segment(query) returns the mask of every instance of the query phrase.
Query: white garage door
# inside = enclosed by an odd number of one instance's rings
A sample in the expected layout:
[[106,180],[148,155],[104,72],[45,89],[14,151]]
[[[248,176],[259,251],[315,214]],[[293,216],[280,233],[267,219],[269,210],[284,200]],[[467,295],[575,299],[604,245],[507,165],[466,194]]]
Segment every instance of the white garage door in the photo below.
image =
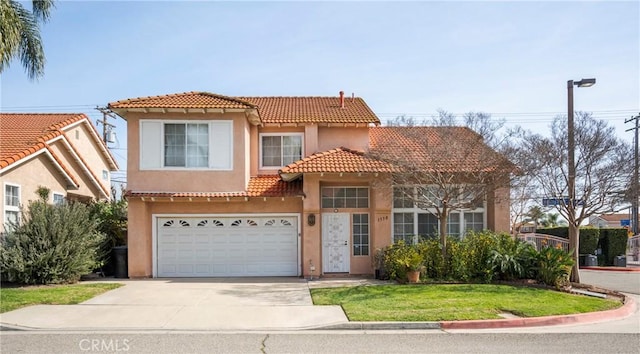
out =
[[298,276],[298,241],[297,218],[289,216],[257,217],[228,217],[162,217],[157,219],[157,277],[215,277],[238,276]]

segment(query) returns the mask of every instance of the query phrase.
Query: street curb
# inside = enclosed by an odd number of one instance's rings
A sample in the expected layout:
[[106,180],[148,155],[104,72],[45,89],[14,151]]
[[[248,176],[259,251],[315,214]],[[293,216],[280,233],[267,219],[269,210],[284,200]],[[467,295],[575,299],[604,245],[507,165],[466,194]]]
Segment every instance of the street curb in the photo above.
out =
[[588,266],[583,266],[579,268],[581,269],[579,270],[587,270],[602,271],[623,272],[640,272],[640,267],[610,267]]
[[440,322],[348,322],[334,325],[319,327],[316,329],[331,330],[398,330],[402,329],[411,330],[441,329],[441,325]]
[[616,309],[611,310],[569,315],[562,315],[538,317],[509,319],[487,320],[453,321],[444,321],[440,323],[442,329],[493,329],[497,328],[530,327],[573,324],[619,319],[629,316],[635,312],[636,308],[636,303],[631,297],[625,296],[624,305]]

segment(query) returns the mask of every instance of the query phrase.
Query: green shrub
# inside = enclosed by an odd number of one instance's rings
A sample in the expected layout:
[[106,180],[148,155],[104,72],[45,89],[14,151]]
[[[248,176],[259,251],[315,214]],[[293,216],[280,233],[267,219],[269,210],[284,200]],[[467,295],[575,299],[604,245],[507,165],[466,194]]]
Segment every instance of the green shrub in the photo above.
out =
[[418,250],[416,246],[406,244],[402,239],[396,243],[382,250],[384,251],[383,262],[385,270],[391,279],[405,279],[408,271],[420,270],[422,268],[424,261],[422,254]]
[[501,234],[496,236],[497,240],[496,248],[491,251],[490,262],[495,275],[499,278],[505,280],[510,280],[522,278],[529,273],[530,263],[530,252],[533,247],[529,244],[516,239],[507,234]]
[[100,248],[100,253],[104,256],[101,260],[103,264],[111,266],[102,268],[106,273],[112,273],[112,269],[104,269],[105,268],[112,268],[111,261],[111,251],[113,247],[126,245],[127,227],[127,202],[123,199],[118,200],[102,201],[94,202],[90,204],[90,216],[98,221],[97,230],[105,235],[104,241]]
[[545,247],[538,252],[536,258],[537,263],[536,268],[537,278],[545,284],[559,288],[569,283],[569,278],[574,262],[572,256],[572,252],[566,252],[559,248],[549,247]]
[[89,273],[100,265],[101,256],[99,249],[105,237],[96,230],[96,222],[90,215],[88,207],[79,203],[64,203],[60,205],[50,205],[41,200],[29,203],[27,209],[22,211],[22,223],[11,225],[10,230],[0,244],[0,275],[2,280],[26,284],[44,284],[73,282],[79,280],[80,276]]
[[595,252],[598,247],[598,243],[600,236],[601,230],[597,228],[580,228],[579,235],[579,254],[595,254]]
[[443,279],[447,277],[447,269],[445,265],[445,262],[442,256],[442,248],[439,240],[432,239],[422,241],[416,245],[417,250],[422,256],[424,260],[424,276],[428,278],[437,279]]
[[462,252],[459,256],[466,258],[466,271],[465,278],[482,281],[489,282],[493,279],[494,271],[491,262],[491,252],[497,248],[498,240],[495,233],[488,231],[480,232],[469,232],[465,237],[461,243],[463,248]]
[[625,255],[628,239],[627,230],[623,228],[607,228],[601,229],[599,245],[601,247],[604,258],[605,265],[609,266],[614,264],[614,259],[616,256]]

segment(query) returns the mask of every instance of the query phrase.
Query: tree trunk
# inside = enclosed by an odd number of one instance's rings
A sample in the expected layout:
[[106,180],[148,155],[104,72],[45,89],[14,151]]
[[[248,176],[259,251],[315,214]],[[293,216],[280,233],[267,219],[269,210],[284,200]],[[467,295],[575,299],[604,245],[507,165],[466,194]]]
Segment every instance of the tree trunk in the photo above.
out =
[[445,261],[447,256],[447,227],[448,211],[444,210],[440,213],[439,217],[440,227],[440,241],[442,248],[442,253],[443,261]]
[[571,272],[570,281],[576,283],[580,283],[579,266],[579,227],[574,222],[570,222],[568,230],[569,230],[569,250],[571,253],[574,260],[574,264]]

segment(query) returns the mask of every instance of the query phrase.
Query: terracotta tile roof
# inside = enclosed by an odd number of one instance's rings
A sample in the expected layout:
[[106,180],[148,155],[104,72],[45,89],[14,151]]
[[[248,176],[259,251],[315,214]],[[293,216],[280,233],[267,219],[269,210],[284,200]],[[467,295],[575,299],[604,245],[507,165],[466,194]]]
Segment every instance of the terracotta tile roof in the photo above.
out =
[[391,172],[392,166],[385,162],[377,160],[367,156],[361,151],[357,151],[342,147],[323,152],[317,153],[284,167],[279,172],[285,174],[310,173],[318,173],[322,172],[331,173],[337,173],[341,172],[350,173],[363,173],[386,172]]
[[302,181],[298,180],[290,182],[285,182],[277,175],[263,176],[251,177],[246,191],[232,192],[142,192],[128,191],[125,196],[129,197],[162,198],[210,198],[243,197],[294,197],[302,195]]
[[630,219],[630,215],[627,213],[621,213],[617,214],[603,214],[598,217],[608,222],[620,222],[621,220],[625,220]]
[[108,104],[109,108],[114,109],[137,108],[238,108],[242,109],[255,108],[253,104],[247,102],[240,99],[207,92],[198,92],[193,91],[181,93],[164,95],[141,97],[117,101]]
[[446,172],[464,172],[493,171],[497,168],[503,168],[508,165],[508,168],[513,170],[514,166],[502,156],[485,144],[481,136],[472,130],[466,127],[451,126],[447,127],[420,126],[416,127],[374,127],[369,129],[370,147],[371,156],[376,156],[388,161],[397,161],[406,166],[406,161],[410,161],[413,166],[427,170]]
[[348,97],[344,99],[344,108],[341,108],[339,96],[334,97],[237,97],[252,103],[258,106],[258,110],[263,123],[314,123],[367,124],[371,123],[376,124],[381,124],[378,118],[368,106],[363,99],[358,97],[352,98]]
[[367,124],[371,123],[380,124],[379,119],[362,99],[358,97],[352,98],[348,97],[344,98],[344,108],[341,108],[339,97],[232,97],[206,92],[187,92],[183,93],[127,99],[109,103],[109,108],[116,110],[120,109],[141,108],[182,108],[189,109],[224,108],[257,109],[262,123],[273,124],[304,123]]
[[83,114],[36,114],[0,113],[0,168],[6,167],[13,163],[42,149],[45,148],[45,142],[62,134],[61,128],[84,119],[89,119]]

